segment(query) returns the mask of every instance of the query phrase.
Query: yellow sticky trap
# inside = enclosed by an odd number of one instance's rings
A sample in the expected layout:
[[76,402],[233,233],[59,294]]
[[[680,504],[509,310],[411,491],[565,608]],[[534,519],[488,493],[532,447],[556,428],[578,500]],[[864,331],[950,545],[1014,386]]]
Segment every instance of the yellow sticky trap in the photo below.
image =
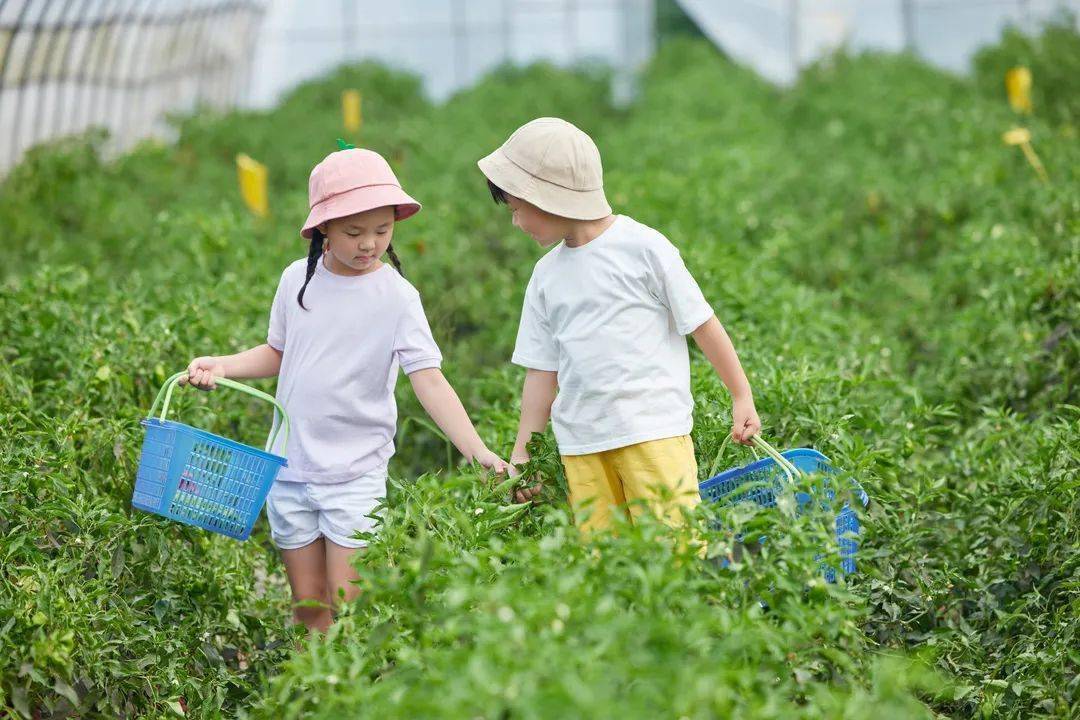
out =
[[1029,163],[1033,168],[1040,179],[1045,183],[1049,184],[1049,179],[1045,169],[1038,156],[1035,152],[1031,144],[1031,133],[1027,128],[1017,127],[1003,133],[1002,138],[1005,143],[1012,146],[1019,146],[1024,154]]
[[1020,66],[1009,70],[1005,76],[1005,82],[1009,104],[1015,112],[1028,114],[1032,113],[1032,106],[1030,94],[1032,83],[1032,76],[1029,68]]
[[1009,145],[1022,145],[1030,142],[1031,138],[1030,132],[1027,128],[1017,127],[1005,132],[1002,137],[1004,142]]
[[241,197],[252,213],[259,217],[266,217],[268,213],[268,201],[267,186],[268,174],[266,166],[243,154],[238,154],[236,160]]
[[867,193],[866,200],[867,209],[872,214],[876,214],[880,211],[882,204],[881,194],[876,190],[872,190]]
[[356,133],[360,131],[362,123],[361,93],[356,90],[347,90],[342,92],[342,104],[343,124],[345,129],[349,132]]

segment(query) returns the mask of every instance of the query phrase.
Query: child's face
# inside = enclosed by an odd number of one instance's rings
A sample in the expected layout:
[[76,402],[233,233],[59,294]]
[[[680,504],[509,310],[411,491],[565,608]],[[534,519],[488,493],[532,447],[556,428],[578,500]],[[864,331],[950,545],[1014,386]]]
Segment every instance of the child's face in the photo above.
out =
[[324,246],[335,262],[335,269],[343,273],[361,274],[378,269],[381,265],[380,259],[391,242],[395,217],[394,207],[386,206],[329,221],[319,227],[326,237]]
[[512,219],[513,225],[528,234],[542,247],[548,247],[562,240],[567,234],[566,224],[564,220],[543,210],[528,202],[514,196],[507,194],[507,202],[513,214]]

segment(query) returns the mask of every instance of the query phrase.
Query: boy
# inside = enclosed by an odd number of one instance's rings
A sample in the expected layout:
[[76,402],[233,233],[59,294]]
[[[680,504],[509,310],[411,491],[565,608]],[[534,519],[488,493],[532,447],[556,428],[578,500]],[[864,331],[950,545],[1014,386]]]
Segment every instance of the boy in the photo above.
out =
[[[590,510],[578,523],[583,534],[612,527],[615,512],[627,504],[633,520],[646,508],[670,525],[680,524],[684,509],[698,504],[697,467],[689,434],[692,426],[689,361],[685,335],[692,335],[734,398],[732,438],[747,445],[760,426],[751,391],[731,341],[674,247],[661,233],[612,211],[604,195],[600,152],[586,133],[560,118],[538,118],[516,130],[500,148],[478,162],[495,201],[510,205],[514,223],[544,248],[560,243],[536,263],[526,294],[512,362],[526,368],[519,427],[511,464],[528,461],[526,445],[534,432],[543,432],[550,416],[566,473],[573,508]],[[517,491],[517,501],[524,502],[540,491],[537,487]]]

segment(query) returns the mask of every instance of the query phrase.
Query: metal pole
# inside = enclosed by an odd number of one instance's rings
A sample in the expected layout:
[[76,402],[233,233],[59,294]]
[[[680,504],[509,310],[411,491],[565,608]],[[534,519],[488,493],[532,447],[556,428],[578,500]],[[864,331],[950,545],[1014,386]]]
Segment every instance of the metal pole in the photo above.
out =
[[67,85],[66,102],[61,111],[54,113],[50,137],[56,137],[67,133],[67,128],[63,127],[63,118],[72,118],[72,111],[73,100],[78,88],[75,70],[72,62],[73,52],[77,40],[76,30],[85,14],[88,3],[93,0],[83,0],[71,25],[71,35],[64,53],[61,72],[65,83]]
[[349,22],[349,10],[350,0],[341,0],[341,17],[340,30],[341,56],[342,60],[348,56],[350,31]]
[[1025,32],[1030,33],[1034,31],[1032,14],[1031,16],[1030,0],[1019,0],[1019,7]]
[[461,0],[453,0],[452,11],[452,18],[454,45],[454,92],[464,86],[467,69],[467,43],[465,42],[466,28],[464,13],[464,6]]
[[[228,57],[222,63],[217,74],[215,92],[215,102],[218,108],[225,108],[230,105],[233,79],[233,70],[238,61],[234,61]],[[232,6],[229,24],[231,45],[235,48],[242,47],[242,34],[244,25],[245,9],[242,4],[237,3]]]
[[247,93],[250,85],[249,80],[254,70],[254,61],[256,40],[265,18],[265,13],[259,6],[249,5],[247,15],[248,19],[244,35],[244,46],[246,50],[243,60],[236,65],[233,94],[233,104],[247,103],[248,97],[240,97]]
[[[46,89],[51,85],[55,91],[53,95],[54,103],[58,100],[61,75],[61,68],[56,68],[52,58],[55,48],[56,39],[67,24],[69,13],[75,0],[67,0],[64,5],[51,30],[49,40],[45,52],[48,59],[43,71],[42,81],[39,88],[37,109],[34,118],[32,137],[32,142],[54,137],[51,133],[41,132],[45,128],[46,112],[45,99],[47,94]],[[59,114],[55,105],[52,110],[54,115]]]
[[794,76],[797,76],[800,68],[799,47],[799,0],[789,0],[789,35],[790,57]]
[[251,36],[252,18],[256,11],[251,3],[237,3],[234,11],[235,47],[240,48],[240,52],[236,53],[222,70],[221,86],[219,95],[222,107],[229,108],[235,107],[237,103],[239,69],[245,64],[246,58],[251,52]]
[[[93,121],[92,109],[96,104],[97,95],[100,91],[102,84],[97,77],[103,63],[107,44],[108,29],[114,19],[112,12],[119,3],[114,1],[103,9],[101,24],[95,24],[95,33],[100,33],[101,42],[97,52],[92,52],[95,43],[91,41],[89,45],[89,54],[80,65],[83,70],[83,87],[82,100],[79,104],[81,109],[86,112],[80,112],[81,122],[77,124],[77,131],[81,131],[92,125]],[[94,85],[94,90],[89,89]]]
[[196,27],[193,33],[193,56],[195,60],[187,66],[186,71],[189,75],[194,71],[196,87],[191,105],[191,109],[198,109],[203,103],[205,98],[210,97],[209,82],[212,71],[211,60],[214,54],[214,47],[210,41],[211,35],[208,31],[208,26],[215,24],[216,16],[221,10],[219,6],[207,5],[199,15]]
[[[146,81],[146,93],[152,98],[146,103],[138,103],[143,110],[144,128],[139,134],[146,134],[150,130],[153,120],[157,118],[164,104],[161,99],[162,93],[166,93],[166,97],[176,97],[179,93],[179,83],[183,74],[177,69],[173,57],[165,56],[160,45],[157,54],[150,53],[157,71],[150,73]],[[167,40],[163,43],[165,47],[178,47],[184,37],[184,32],[189,26],[192,17],[199,14],[192,9],[192,0],[186,0],[181,10],[175,13],[165,15],[167,22],[163,25],[172,26]]]
[[[147,100],[148,90],[153,77],[153,67],[149,58],[153,57],[155,48],[153,40],[158,38],[157,31],[164,27],[163,17],[157,0],[151,0],[147,7],[147,13],[144,17],[145,28],[134,51],[134,66],[138,71],[132,92],[134,103],[131,112],[126,112],[124,134],[139,138],[144,135],[149,104]],[[146,51],[149,46],[151,52]]]
[[[17,81],[15,89],[15,113],[12,125],[11,154],[13,158],[21,154],[21,121],[24,114],[24,109],[21,104],[25,88],[29,81],[34,59],[34,54],[41,34],[41,29],[48,6],[48,2],[41,2],[41,10],[34,23],[34,28],[24,60],[21,78]],[[14,33],[10,44],[14,44]],[[28,1],[27,8],[32,3]]]
[[567,53],[567,62],[572,63],[578,54],[578,42],[576,16],[574,10],[576,5],[575,0],[564,0],[563,6],[564,18],[565,49]]
[[913,0],[901,0],[901,7],[904,49],[908,52],[916,52],[915,35],[915,21]]
[[146,26],[153,0],[140,0],[142,6],[135,4],[141,11],[134,15],[130,27],[129,34],[133,39],[126,44],[125,71],[122,83],[123,88],[119,102],[115,103],[116,117],[114,135],[122,146],[126,146],[131,138],[128,133],[130,127],[129,114],[130,102],[138,86],[138,80],[142,67],[138,63],[141,48],[147,35]]
[[503,0],[501,6],[502,11],[501,15],[503,60],[504,63],[509,63],[511,59],[511,37],[512,29],[511,6],[510,0]]
[[119,86],[118,77],[118,64],[121,60],[121,49],[134,21],[133,11],[138,0],[134,0],[128,7],[117,13],[114,23],[110,23],[110,30],[107,56],[109,61],[103,69],[104,73],[101,79],[101,85],[97,100],[91,114],[96,122],[107,128],[111,134],[114,134],[113,128],[109,125],[108,120],[110,114],[108,105],[110,100],[115,103],[116,99],[114,94]]

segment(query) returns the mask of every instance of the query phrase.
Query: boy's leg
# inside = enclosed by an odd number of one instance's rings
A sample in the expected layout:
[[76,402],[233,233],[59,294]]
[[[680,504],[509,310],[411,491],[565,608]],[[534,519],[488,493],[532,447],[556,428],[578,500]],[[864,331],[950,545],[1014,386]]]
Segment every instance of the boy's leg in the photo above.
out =
[[669,526],[677,526],[683,524],[683,509],[691,509],[700,503],[697,476],[698,470],[691,438],[687,435],[634,444],[611,451],[611,463],[622,485],[632,518],[636,519],[647,509]]
[[326,631],[333,620],[328,602],[330,598],[327,589],[326,557],[324,541],[321,537],[298,549],[282,549],[281,553],[289,581],[294,603],[309,601],[321,602],[320,606],[298,606],[294,604],[293,615],[295,623],[303,624],[310,630]]
[[604,452],[585,455],[561,456],[566,474],[570,497],[570,502],[575,514],[575,519],[582,534],[586,536],[598,530],[610,529],[614,523],[614,513],[619,512],[626,499],[620,482],[606,458]]

